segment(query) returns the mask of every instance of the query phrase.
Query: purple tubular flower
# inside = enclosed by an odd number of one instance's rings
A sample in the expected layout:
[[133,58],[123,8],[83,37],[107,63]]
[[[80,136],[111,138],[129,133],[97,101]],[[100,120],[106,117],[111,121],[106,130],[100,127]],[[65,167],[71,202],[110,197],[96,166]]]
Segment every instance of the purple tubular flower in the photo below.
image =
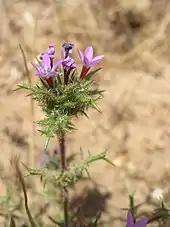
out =
[[70,71],[75,68],[76,68],[76,64],[74,60],[74,59],[69,56],[62,61],[63,68],[67,71],[69,71],[70,69]]
[[91,67],[94,66],[100,62],[100,60],[105,56],[103,55],[99,55],[93,58],[93,48],[94,47],[91,46],[87,47],[85,51],[84,50],[84,54],[81,50],[78,49],[78,53],[80,57],[81,61],[83,65],[82,71],[80,77],[80,79],[84,79],[85,76]]
[[72,50],[74,46],[74,44],[66,43],[65,43],[62,45],[63,49],[61,55],[63,59],[68,57],[68,56],[72,57]]
[[83,65],[87,67],[85,68],[90,68],[100,62],[100,61],[104,56],[105,55],[100,55],[93,58],[93,48],[94,47],[91,46],[87,47],[85,51],[84,50],[84,54],[81,50],[78,49],[78,52]]
[[72,70],[76,68],[76,64],[72,56],[72,50],[74,46],[74,45],[75,44],[65,43],[61,46],[63,47],[61,51],[62,64],[64,71],[64,81],[66,85],[68,83],[69,75]]
[[59,74],[55,71],[60,64],[61,64],[61,60],[59,60],[55,61],[53,65],[51,65],[51,61],[50,57],[48,53],[46,53],[42,55],[42,64],[40,65],[32,63],[32,65],[36,68],[37,72],[36,71],[35,76],[38,76],[42,78],[47,78],[47,79],[51,77],[57,76]]
[[40,60],[44,60],[43,59],[44,54],[48,54],[51,60],[55,59],[54,58],[55,51],[54,46],[55,45],[50,44],[48,47],[48,51],[46,51],[46,52],[41,54],[40,59]]
[[134,220],[132,213],[129,211],[128,210],[127,216],[127,220],[126,227],[146,227],[146,226],[148,223],[148,219],[146,218],[144,218],[140,220],[135,223]]
[[52,58],[54,58],[55,51],[54,46],[55,45],[50,44],[49,46],[49,50],[47,51],[48,55]]

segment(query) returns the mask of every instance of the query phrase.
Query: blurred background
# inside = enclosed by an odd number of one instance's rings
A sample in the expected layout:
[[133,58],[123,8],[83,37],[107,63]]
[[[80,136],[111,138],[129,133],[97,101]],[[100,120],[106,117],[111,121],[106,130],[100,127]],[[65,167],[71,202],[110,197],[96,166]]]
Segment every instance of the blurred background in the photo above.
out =
[[[170,67],[169,63],[170,55],[170,0],[85,0],[0,0],[0,142],[1,146],[0,157],[0,195],[4,195],[8,184],[14,181],[14,172],[10,165],[11,155],[18,154],[24,163],[39,166],[39,160],[44,148],[44,140],[37,131],[38,127],[31,122],[42,118],[43,114],[38,106],[32,103],[26,93],[21,91],[13,91],[21,81],[36,83],[37,79],[33,76],[27,78],[24,67],[22,54],[19,45],[21,45],[25,53],[28,64],[28,68],[33,75],[34,70],[30,62],[34,60],[36,56],[47,49],[49,44],[55,44],[57,58],[61,47],[64,42],[70,42],[75,44],[76,48],[83,50],[90,45],[94,47],[95,55],[105,54],[105,56],[100,65],[104,68],[95,76],[96,86],[105,90],[105,96],[98,104],[102,114],[92,110],[88,111],[89,118],[80,118],[75,120],[78,130],[67,137],[67,154],[79,153],[82,146],[85,156],[89,151],[95,154],[107,150],[109,158],[116,164],[115,168],[104,162],[95,163],[89,170],[94,182],[80,182],[77,186],[76,198],[72,197],[71,206],[82,205],[84,214],[88,218],[95,217],[99,211],[103,211],[101,226],[125,226],[124,219],[127,213],[121,209],[128,207],[128,194],[135,191],[136,203],[146,202],[141,208],[141,213],[152,210],[152,205],[156,202],[157,194],[169,201],[170,197],[169,185],[170,173]],[[36,196],[31,196],[30,201],[30,207],[41,206],[42,201]],[[50,145],[51,148],[57,147],[58,143],[53,139]],[[74,55],[80,64],[75,48]],[[78,63],[78,68],[82,67]]]

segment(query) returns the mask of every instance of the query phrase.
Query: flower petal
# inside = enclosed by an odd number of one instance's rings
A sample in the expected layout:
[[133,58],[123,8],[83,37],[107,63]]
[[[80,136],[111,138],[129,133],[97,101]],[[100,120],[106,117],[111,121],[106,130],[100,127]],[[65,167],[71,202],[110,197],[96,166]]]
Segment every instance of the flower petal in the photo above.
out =
[[134,227],[145,227],[147,225],[148,221],[148,219],[146,218],[144,218],[140,220],[135,223]]
[[41,77],[42,76],[40,72],[35,72],[35,74],[33,75]]
[[55,71],[58,66],[62,63],[62,60],[56,60],[53,65],[52,70],[53,71]]
[[48,51],[49,56],[50,55],[54,55],[55,53],[54,45],[50,44],[48,48],[49,48]]
[[31,63],[38,72],[40,72],[42,67],[40,65],[33,63]]
[[60,54],[61,57],[64,61],[65,57],[65,52],[64,48],[62,48]]
[[105,56],[103,55],[98,55],[100,56],[96,56],[95,59],[94,57],[90,64],[90,68],[91,67],[95,65],[100,62],[100,60]]
[[90,64],[93,58],[93,48],[94,47],[90,46],[89,47],[88,46],[84,52],[85,57],[88,59],[88,60]]
[[134,227],[134,219],[131,212],[129,211],[128,210],[127,217],[127,222],[126,227]]
[[81,60],[82,64],[84,64],[84,54],[81,50],[77,49],[79,55]]
[[85,64],[86,68],[90,68],[91,67],[91,63],[87,57],[85,55],[84,58],[84,66]]
[[51,61],[49,56],[48,53],[45,53],[43,56],[42,65],[46,72],[47,71],[50,69],[51,69]]

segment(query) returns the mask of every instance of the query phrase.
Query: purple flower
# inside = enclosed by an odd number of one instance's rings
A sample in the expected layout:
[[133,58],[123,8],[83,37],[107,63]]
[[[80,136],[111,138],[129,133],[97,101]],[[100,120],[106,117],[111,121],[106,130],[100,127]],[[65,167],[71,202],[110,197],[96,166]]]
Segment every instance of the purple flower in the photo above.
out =
[[75,68],[76,68],[76,64],[73,58],[69,56],[63,60],[62,63],[63,67],[66,71],[70,71]]
[[147,223],[148,223],[148,219],[146,218],[144,218],[140,220],[135,223],[132,213],[129,211],[128,210],[127,216],[127,220],[126,227],[146,227]]
[[42,55],[42,61],[41,65],[36,64],[32,63],[32,65],[36,68],[37,72],[36,71],[35,76],[38,76],[43,78],[47,78],[47,79],[51,77],[57,76],[59,74],[55,71],[60,64],[61,64],[61,60],[58,60],[54,62],[55,63],[51,65],[51,61],[50,57],[48,53],[46,53]]
[[91,46],[87,47],[85,51],[84,50],[84,54],[81,50],[78,49],[78,52],[83,65],[87,67],[85,68],[90,68],[100,62],[100,61],[104,56],[105,55],[100,55],[93,58],[93,48],[94,47]]
[[96,65],[96,64],[100,62],[100,60],[105,56],[103,55],[99,55],[93,58],[93,48],[94,47],[90,46],[88,47],[87,47],[85,51],[84,50],[84,54],[81,50],[78,49],[78,53],[80,57],[81,61],[83,65],[82,71],[80,77],[80,79],[84,79],[85,76],[91,67]]
[[76,64],[72,56],[72,50],[74,46],[74,44],[66,43],[65,43],[61,46],[63,47],[61,51],[62,67],[63,65],[64,73],[64,80],[65,84],[67,84],[69,79],[69,75],[72,70],[76,68]]
[[43,154],[40,159],[40,165],[42,166],[48,163],[49,162],[55,165],[56,165],[56,161],[58,158],[58,156],[56,156],[60,153],[59,149],[55,148],[52,153],[47,149],[46,148],[43,152]]
[[40,60],[44,60],[43,59],[44,54],[48,54],[51,60],[52,59],[53,61],[55,52],[54,45],[50,44],[48,47],[48,51],[46,51],[46,52],[41,54],[40,59]]
[[63,47],[61,51],[61,55],[63,68],[67,71],[70,71],[68,70],[76,68],[76,65],[74,60],[72,56],[72,50],[74,46],[74,44],[66,43],[65,43],[61,46]]
[[62,46],[63,48],[61,52],[62,59],[64,59],[68,57],[68,56],[72,57],[72,50],[74,46],[74,44],[66,43],[65,42]]

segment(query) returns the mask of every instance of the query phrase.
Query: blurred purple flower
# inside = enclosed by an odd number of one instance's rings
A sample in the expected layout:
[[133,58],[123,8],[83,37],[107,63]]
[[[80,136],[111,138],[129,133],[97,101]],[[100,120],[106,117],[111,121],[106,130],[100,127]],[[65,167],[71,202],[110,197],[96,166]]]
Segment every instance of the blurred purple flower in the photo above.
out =
[[59,74],[55,71],[57,68],[61,63],[61,60],[58,60],[54,62],[53,66],[51,66],[51,60],[49,55],[47,54],[49,53],[45,53],[42,57],[42,64],[40,65],[32,63],[32,65],[36,68],[37,72],[36,71],[35,76],[38,76],[43,78],[47,78],[47,79],[51,77],[57,76]]
[[85,51],[84,50],[84,54],[81,50],[78,49],[78,53],[80,57],[81,61],[83,65],[82,71],[80,77],[80,79],[84,79],[85,76],[91,67],[96,65],[96,64],[100,62],[100,60],[105,56],[103,55],[99,55],[93,58],[93,48],[94,47],[90,46],[88,47],[87,47]]
[[140,220],[135,223],[132,213],[129,211],[128,210],[127,216],[127,220],[126,227],[146,227],[147,223],[148,223],[148,219],[146,218],[144,218]]
[[40,59],[40,60],[44,60],[43,59],[44,54],[48,54],[51,60],[52,59],[53,61],[55,52],[54,45],[50,44],[48,47],[48,51],[46,51],[46,52],[41,54]]
[[60,153],[59,149],[57,148],[56,147],[53,151],[54,154],[57,155]]
[[48,149],[44,149],[44,153],[43,151],[44,155],[48,155],[49,154],[49,150]]
[[43,154],[40,159],[40,165],[42,166],[46,164],[47,162],[48,161],[55,165],[56,165],[56,154],[57,156],[60,152],[58,151],[60,150],[56,148],[54,149],[52,154],[49,153],[51,152],[47,149],[46,148],[43,152]]
[[41,158],[40,159],[40,165],[44,165],[46,161],[46,156],[50,155],[49,154],[49,150],[45,149],[43,152],[43,154]]

